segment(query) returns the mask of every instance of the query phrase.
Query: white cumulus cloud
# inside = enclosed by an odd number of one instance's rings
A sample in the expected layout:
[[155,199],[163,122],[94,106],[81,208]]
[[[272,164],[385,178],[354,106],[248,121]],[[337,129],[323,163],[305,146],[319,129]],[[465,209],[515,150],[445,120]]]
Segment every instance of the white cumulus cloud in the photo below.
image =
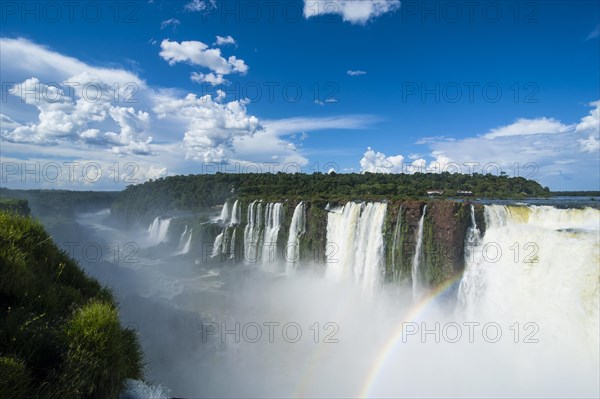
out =
[[442,151],[433,151],[431,155],[433,159],[428,165],[426,160],[422,158],[410,157],[409,155],[410,162],[404,160],[407,159],[402,155],[387,156],[383,153],[374,150],[369,146],[360,161],[361,172],[382,173],[404,173],[409,174],[418,173],[438,173],[444,171],[454,173],[459,171],[451,165],[456,163]]
[[158,117],[183,121],[187,126],[183,139],[186,155],[190,158],[204,162],[212,162],[219,163],[224,162],[233,156],[233,139],[239,136],[250,136],[263,129],[257,118],[247,113],[245,101],[234,101],[227,103],[221,103],[214,101],[210,95],[199,97],[193,94],[189,94],[182,99],[166,97],[158,98],[154,109]]
[[213,86],[216,86],[229,83],[224,78],[222,74],[217,74],[209,73],[205,74],[196,72],[192,72],[190,79],[198,83],[208,83]]
[[234,73],[246,74],[249,68],[244,61],[233,56],[226,59],[222,56],[220,48],[211,48],[203,42],[197,41],[184,41],[180,42],[164,39],[161,43],[161,50],[159,54],[170,65],[174,65],[179,62],[185,62],[207,68],[215,73],[223,75]]
[[328,14],[340,15],[344,21],[354,24],[365,24],[369,21],[384,14],[397,11],[401,5],[400,0],[304,0],[304,7],[303,11],[305,18],[317,17]]

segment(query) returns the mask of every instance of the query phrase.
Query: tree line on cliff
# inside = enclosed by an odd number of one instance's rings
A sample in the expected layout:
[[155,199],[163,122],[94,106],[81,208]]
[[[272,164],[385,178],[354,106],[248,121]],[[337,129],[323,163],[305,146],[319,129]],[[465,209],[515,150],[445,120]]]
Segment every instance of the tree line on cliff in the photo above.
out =
[[144,215],[150,212],[167,212],[173,210],[186,210],[197,211],[223,203],[227,198],[258,198],[267,200],[292,199],[315,200],[346,200],[417,199],[427,196],[427,190],[443,190],[442,197],[453,197],[460,196],[459,191],[471,191],[474,198],[507,198],[520,199],[528,197],[546,197],[550,195],[549,188],[541,186],[538,182],[520,177],[515,177],[475,174],[470,175],[445,173],[387,174],[366,173],[362,174],[303,174],[299,173],[293,174],[278,173],[246,174],[217,173],[208,175],[171,176],[128,187],[117,196],[112,208],[116,214],[131,216]]

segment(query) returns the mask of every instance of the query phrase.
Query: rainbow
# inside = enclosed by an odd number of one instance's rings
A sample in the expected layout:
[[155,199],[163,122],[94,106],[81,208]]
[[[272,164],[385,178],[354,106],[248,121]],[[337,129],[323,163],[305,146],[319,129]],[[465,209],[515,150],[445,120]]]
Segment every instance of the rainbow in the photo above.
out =
[[403,319],[393,331],[388,340],[387,339],[372,365],[357,396],[361,398],[366,398],[370,396],[371,391],[375,384],[380,373],[386,365],[390,356],[396,347],[401,344],[404,323],[417,321],[421,317],[430,309],[435,300],[447,293],[462,277],[461,275],[447,281],[428,292],[428,294],[421,298],[407,313]]

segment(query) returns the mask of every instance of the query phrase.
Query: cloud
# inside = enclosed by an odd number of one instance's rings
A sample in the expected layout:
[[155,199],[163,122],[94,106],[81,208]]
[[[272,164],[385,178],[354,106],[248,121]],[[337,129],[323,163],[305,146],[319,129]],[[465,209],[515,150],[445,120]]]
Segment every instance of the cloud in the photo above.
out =
[[479,163],[480,172],[484,165],[493,165],[492,172],[499,167],[508,174],[537,179],[544,185],[548,185],[556,190],[565,189],[598,189],[600,162],[599,144],[600,140],[600,100],[588,104],[592,109],[576,123],[565,124],[552,118],[518,119],[515,123],[493,129],[482,136],[451,140],[443,139],[426,143],[432,157],[444,162],[442,156],[457,162],[465,173],[469,171],[465,164],[471,162]]
[[246,108],[247,103],[243,101],[234,101],[222,104],[213,100],[210,95],[199,97],[193,94],[188,94],[185,98],[181,99],[165,97],[157,99],[154,109],[159,118],[163,119],[183,121],[187,126],[183,140],[186,156],[199,161],[220,163],[225,161],[233,156],[232,145],[234,137],[245,136],[251,136],[262,129],[257,118],[248,114]]
[[419,145],[423,144],[427,144],[443,140],[450,141],[454,140],[455,139],[443,136],[436,136],[432,137],[423,137],[419,139],[414,143]]
[[360,70],[348,70],[347,73],[347,75],[352,76],[357,76],[366,75],[367,73],[367,72]]
[[451,171],[455,171],[447,166],[455,162],[442,152],[436,150],[431,154],[433,159],[428,166],[425,159],[421,158],[409,157],[413,162],[405,162],[405,157],[401,155],[387,156],[384,153],[375,151],[369,146],[360,161],[361,172],[382,173],[400,173],[411,174],[419,172],[424,173],[428,172],[433,173],[438,173],[445,170]]
[[447,171],[453,173],[492,173],[497,174],[503,171],[511,176],[519,176],[538,180],[556,190],[567,189],[598,189],[600,162],[600,101],[595,101],[588,104],[591,108],[586,116],[582,117],[578,123],[565,124],[552,118],[520,119],[509,125],[497,127],[482,135],[460,139],[454,139],[442,136],[429,137],[416,142],[429,147],[429,155],[410,154],[407,159],[401,154],[388,156],[371,148],[367,149],[360,161],[361,172],[391,173],[440,172]]
[[581,151],[592,154],[599,155],[600,147],[600,100],[587,104],[592,107],[593,107],[588,116],[583,117],[580,122],[576,125],[575,130],[578,133],[587,134],[589,135],[587,139],[579,139],[578,142],[581,147]]
[[597,38],[600,36],[600,24],[598,24],[588,35],[585,40],[589,40]]
[[14,129],[22,125],[20,125],[20,124],[8,116],[4,114],[0,113],[0,127],[2,130],[0,133],[1,134],[6,131]]
[[229,83],[223,76],[222,74],[217,74],[209,73],[205,74],[196,72],[192,72],[190,79],[198,83],[208,83],[213,86],[216,86]]
[[372,116],[368,115],[354,115],[344,116],[320,117],[298,117],[275,120],[267,120],[263,121],[264,126],[270,131],[280,135],[286,135],[294,133],[311,131],[337,129],[344,129],[352,130],[366,128],[377,119]]
[[590,136],[586,139],[582,139],[578,140],[581,146],[581,150],[584,152],[595,154],[597,155],[600,150],[600,140],[594,136]]
[[[0,59],[0,68],[3,73],[3,81],[7,82],[6,76],[20,75],[22,80],[34,76],[42,81],[51,82],[64,81],[73,76],[85,73],[96,76],[102,81],[117,84],[122,87],[129,83],[136,85],[141,90],[147,86],[136,74],[123,69],[98,67],[86,64],[75,58],[63,55],[23,38],[0,38],[0,51],[2,55]],[[19,62],[12,61],[19,60]]]
[[560,121],[550,118],[540,117],[542,118],[530,119],[521,118],[509,125],[499,127],[491,130],[482,137],[490,139],[501,137],[512,136],[534,135],[537,134],[546,134],[563,133],[573,128],[573,125],[563,125]]
[[161,22],[161,30],[166,28],[170,26],[174,27],[173,28],[177,27],[181,23],[178,19],[174,18],[171,18],[167,20]]
[[579,124],[577,124],[575,128],[576,132],[589,133],[593,134],[600,135],[600,100],[593,102],[589,103],[588,105],[593,108],[589,111],[589,115],[582,118]]
[[161,50],[159,54],[170,65],[174,65],[179,62],[186,62],[190,64],[205,67],[218,74],[225,75],[233,73],[245,74],[249,70],[244,61],[233,56],[226,59],[221,55],[221,50],[217,48],[209,48],[209,46],[199,41],[184,41],[180,42],[164,39],[161,43]]
[[400,155],[387,157],[384,153],[374,151],[370,146],[364,154],[363,157],[360,161],[361,171],[365,172],[380,173],[400,173],[403,171],[404,157]]
[[[42,83],[36,78],[30,78],[15,86],[10,93],[20,98],[23,103],[36,107],[39,113],[36,121],[31,121],[2,131],[2,139],[17,143],[34,143],[40,145],[57,145],[66,140],[92,145],[109,146],[113,152],[127,154],[131,153],[147,155],[151,153],[149,146],[153,138],[145,134],[149,116],[146,112],[136,111],[130,107],[123,107],[114,103],[114,93],[111,89],[111,85],[90,74],[83,73],[74,76],[59,85],[51,86]],[[85,87],[94,87],[93,99]],[[68,82],[77,82],[79,86],[69,86]],[[71,94],[66,93],[63,88],[73,89]]]
[[[7,96],[0,115],[3,161],[52,162],[58,160],[75,160],[79,162],[97,162],[106,173],[101,182],[94,185],[94,189],[107,188],[134,183],[130,181],[115,183],[110,169],[117,160],[135,163],[139,169],[136,175],[138,182],[172,173],[197,173],[199,169],[197,161],[249,164],[275,160],[304,166],[308,161],[298,150],[295,144],[281,137],[279,132],[265,129],[258,119],[247,110],[247,100],[227,102],[225,93],[218,89],[213,96],[198,97],[178,88],[151,88],[134,73],[122,69],[96,67],[23,39],[1,39],[0,60],[5,82],[20,82]],[[194,74],[198,80],[217,81],[221,79],[218,73]],[[80,187],[90,184],[80,179],[72,183],[66,182],[69,187]],[[30,60],[27,65],[16,67],[10,59]],[[18,177],[12,184],[23,188]],[[92,88],[86,95],[84,89],[89,83]],[[133,98],[130,92],[131,88],[136,92]]]
[[216,40],[215,44],[220,46],[225,45],[236,45],[236,41],[235,40],[232,36],[229,35],[225,37],[220,36],[216,36]]
[[217,0],[192,0],[184,6],[184,9],[189,12],[199,12],[206,11],[217,8],[216,1]]
[[400,8],[401,4],[400,0],[371,0],[367,1],[347,0],[304,0],[304,9],[303,11],[305,18],[317,17],[329,14],[340,15],[344,21],[353,24],[365,24],[371,20],[384,14],[394,12]]

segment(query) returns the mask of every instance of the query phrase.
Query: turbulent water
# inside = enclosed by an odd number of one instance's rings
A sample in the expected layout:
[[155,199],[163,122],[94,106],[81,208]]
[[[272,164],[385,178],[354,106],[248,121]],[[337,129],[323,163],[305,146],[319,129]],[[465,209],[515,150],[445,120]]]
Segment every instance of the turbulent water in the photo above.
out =
[[418,224],[417,237],[415,251],[413,259],[411,272],[412,288],[413,297],[416,298],[420,295],[420,263],[422,255],[423,229],[427,206],[424,206],[422,215]]
[[240,224],[241,220],[241,205],[239,200],[236,200],[233,205],[230,223],[232,225],[236,225]]
[[249,263],[256,263],[259,259],[259,246],[263,231],[263,203],[260,201],[255,201],[249,204],[247,214],[247,224],[244,231],[244,260]]
[[600,248],[599,236],[600,224],[597,210],[558,209],[550,207],[521,207],[492,205],[485,208],[486,232],[483,239],[474,239],[475,248],[471,251],[481,255],[467,259],[467,267],[460,290],[465,310],[470,314],[525,320],[538,319],[541,326],[554,338],[560,339],[567,330],[570,339],[582,342],[587,342],[591,350],[598,350],[598,308],[600,301],[598,289]]
[[230,204],[231,203],[227,202],[223,205],[221,212],[220,217],[219,215],[218,221],[225,224],[229,221],[230,213]]
[[264,231],[262,243],[262,264],[267,270],[278,271],[278,266],[275,262],[277,255],[276,247],[283,216],[283,207],[281,203],[269,203],[266,207],[264,221]]
[[382,232],[387,207],[386,203],[376,203],[358,204],[350,201],[344,207],[340,213],[332,212],[328,213],[327,232],[327,246],[329,250],[326,274],[329,278],[338,281],[342,279],[352,279],[363,286],[366,291],[373,292],[381,280],[383,269],[384,246]]
[[153,222],[148,229],[148,240],[149,245],[155,245],[166,242],[168,237],[167,236],[168,230],[171,222],[171,218],[163,219],[159,218],[161,217],[156,217]]
[[[312,265],[309,258],[292,264],[293,274],[272,273],[270,268],[253,267],[247,256],[264,266],[264,242],[277,242],[280,234],[286,234],[284,242],[297,244],[306,238],[306,209],[301,202],[293,211],[289,231],[283,232],[283,204],[255,201],[247,207],[247,225],[231,226],[235,213],[233,204],[226,221],[219,216],[213,218],[222,229],[213,246],[212,255],[235,252],[235,233],[243,234],[244,262],[220,264],[219,257],[209,259],[170,255],[141,247],[134,262],[82,263],[88,272],[113,288],[121,304],[123,323],[137,328],[146,355],[148,380],[169,387],[171,397],[462,397],[534,396],[539,397],[598,397],[600,364],[599,326],[600,244],[600,211],[596,209],[560,209],[544,206],[485,205],[485,231],[477,224],[473,207],[464,244],[465,268],[462,278],[437,290],[420,285],[414,297],[413,288],[384,283],[386,233],[394,236],[394,244],[400,239],[402,221],[393,220],[389,232],[384,231],[388,206],[384,203],[348,203],[327,213],[327,264]],[[132,241],[131,233],[110,229],[98,214],[81,216],[79,223],[103,242]],[[138,232],[141,241],[167,245],[170,219],[157,217],[148,230]],[[412,272],[418,276],[426,208],[418,226]],[[129,390],[165,398],[167,389],[131,382]],[[296,256],[296,246],[287,246],[285,254],[272,262],[279,271],[290,270],[290,251]],[[173,238],[173,248],[179,248],[190,228]],[[194,237],[191,248],[201,243]]]
[[177,254],[182,255],[187,254],[190,250],[191,246],[192,234],[192,230],[191,228],[188,232],[188,226],[186,225],[184,230],[180,238],[178,248]]
[[286,253],[285,262],[286,260],[286,273],[293,273],[298,267],[300,260],[300,237],[305,233],[306,225],[306,205],[301,201],[295,208],[292,218],[288,235],[287,245],[285,249]]

